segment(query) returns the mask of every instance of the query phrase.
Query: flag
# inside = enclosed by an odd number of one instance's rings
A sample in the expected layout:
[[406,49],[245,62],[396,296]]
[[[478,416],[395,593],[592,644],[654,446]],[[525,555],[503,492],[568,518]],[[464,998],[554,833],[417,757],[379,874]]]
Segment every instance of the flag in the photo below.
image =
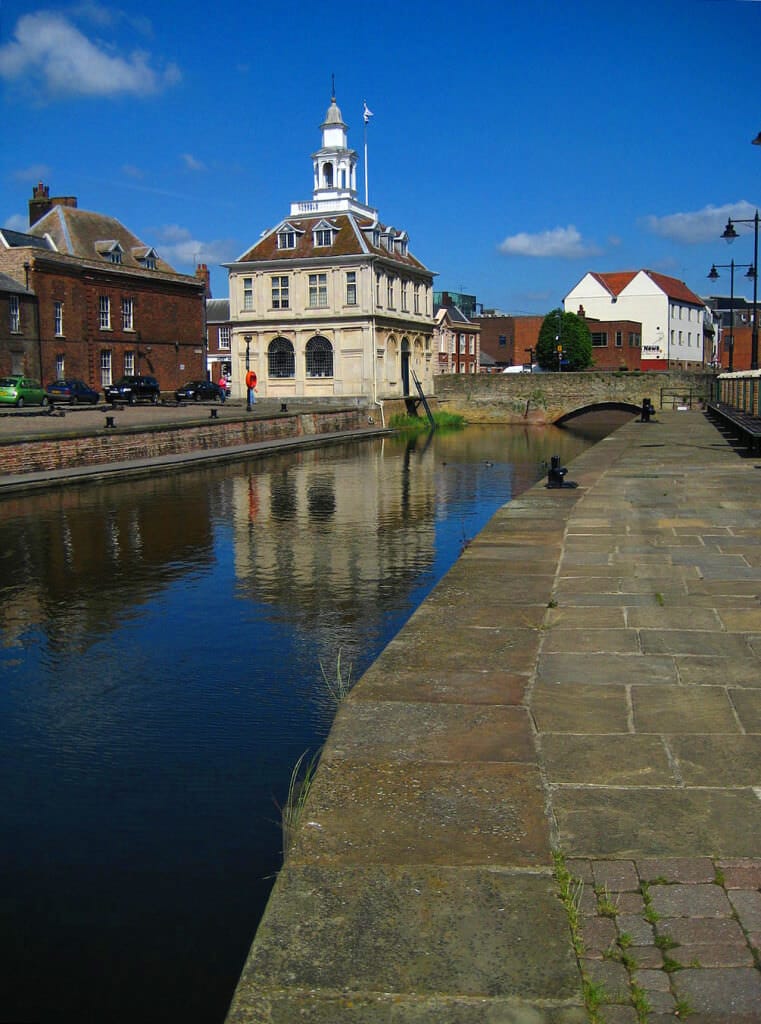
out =
[[364,108],[363,113],[364,123],[367,124],[372,116],[374,116],[372,111],[370,111],[365,101],[364,103]]

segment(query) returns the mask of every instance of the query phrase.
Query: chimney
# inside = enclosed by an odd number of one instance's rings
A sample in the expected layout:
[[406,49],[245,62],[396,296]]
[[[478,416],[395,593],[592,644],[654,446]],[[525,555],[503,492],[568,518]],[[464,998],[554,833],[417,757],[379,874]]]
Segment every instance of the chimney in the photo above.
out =
[[212,296],[210,282],[210,273],[207,265],[203,263],[196,265],[195,273],[195,277],[205,283],[205,298],[210,299]]
[[583,319],[584,319],[586,315],[585,312],[583,305],[580,305],[578,311],[577,316]]
[[77,209],[77,197],[56,197],[50,198],[49,187],[40,182],[33,188],[33,196],[29,203],[29,227],[33,226],[55,206],[65,206]]

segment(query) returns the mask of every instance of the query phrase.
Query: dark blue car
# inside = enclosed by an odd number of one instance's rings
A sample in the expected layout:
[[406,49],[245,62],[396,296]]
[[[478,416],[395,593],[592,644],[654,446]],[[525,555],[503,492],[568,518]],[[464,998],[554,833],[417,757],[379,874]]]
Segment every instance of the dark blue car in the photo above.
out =
[[100,400],[100,393],[93,389],[82,380],[71,378],[57,380],[50,384],[46,390],[48,399],[51,404],[65,403],[73,405],[82,404],[96,405]]

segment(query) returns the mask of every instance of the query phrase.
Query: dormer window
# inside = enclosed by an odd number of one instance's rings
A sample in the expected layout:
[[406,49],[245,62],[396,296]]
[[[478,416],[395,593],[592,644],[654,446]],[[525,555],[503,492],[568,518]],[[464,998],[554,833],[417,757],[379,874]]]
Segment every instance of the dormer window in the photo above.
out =
[[333,237],[336,230],[334,226],[325,221],[321,221],[315,228],[313,232],[313,243],[315,247],[328,247],[332,245],[333,241]]
[[132,250],[132,253],[140,267],[149,270],[156,270],[158,265],[158,259],[157,254],[154,248],[139,247]]
[[118,265],[122,264],[123,249],[117,240],[103,240],[95,243],[97,252],[109,262]]
[[277,238],[277,247],[279,250],[296,249],[297,235],[304,232],[297,232],[296,228],[291,224],[286,224],[278,231]]

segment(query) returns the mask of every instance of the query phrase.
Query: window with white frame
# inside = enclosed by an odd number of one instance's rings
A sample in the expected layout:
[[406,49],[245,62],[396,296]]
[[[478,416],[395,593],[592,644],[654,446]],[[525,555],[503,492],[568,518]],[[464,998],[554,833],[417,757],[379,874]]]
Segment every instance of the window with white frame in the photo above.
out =
[[21,328],[20,313],[20,303],[19,296],[15,295],[9,295],[9,323],[11,333],[19,333]]
[[608,336],[607,332],[591,332],[591,339],[592,347],[608,347]]
[[420,287],[419,283],[415,283],[413,290],[413,311],[416,315],[420,313]]
[[128,298],[122,298],[122,329],[125,331],[132,331],[134,328],[134,300],[130,297]]
[[466,338],[465,334],[460,333],[458,336],[459,350],[459,354],[464,355],[466,354]]
[[104,386],[112,384],[112,354],[110,350],[101,350],[100,357],[100,366],[101,384]]
[[59,337],[63,335],[63,301],[54,301],[54,334]]
[[357,305],[357,289],[356,272],[346,272],[346,305]]
[[271,279],[271,301],[273,309],[288,309],[290,304],[289,299],[289,280],[288,276],[273,276]]
[[219,349],[230,350],[231,346],[231,327],[224,325],[219,327],[219,335],[218,339]]
[[63,379],[65,376],[65,357],[63,353],[57,353],[55,360],[55,369],[56,379]]
[[394,278],[390,273],[387,277],[387,305],[389,309],[394,309]]
[[329,247],[332,243],[333,232],[331,229],[321,228],[314,231],[314,243],[315,247]]
[[99,328],[102,330],[111,330],[111,310],[110,297],[102,294],[99,298]]
[[324,308],[328,306],[327,289],[327,273],[318,273],[316,274],[310,274],[308,280],[308,287],[309,297],[308,304],[310,308]]
[[408,282],[402,278],[401,283],[401,307],[402,311],[408,311],[408,303],[407,299],[408,293]]
[[376,304],[379,308],[382,304],[381,299],[381,274],[376,272]]
[[[641,334],[634,332],[629,332],[629,347],[641,348]],[[672,342],[673,340],[673,331],[672,333]]]
[[277,240],[277,245],[278,249],[294,249],[296,245],[296,235],[294,229],[286,229],[278,233]]
[[127,375],[131,375],[135,374],[135,351],[129,350],[124,352],[124,373]]
[[615,345],[619,348],[623,346],[623,332],[619,330],[620,331],[616,331],[615,340]]
[[469,351],[470,355],[475,355],[475,336],[470,334],[469,339]]
[[253,277],[243,277],[243,307],[244,311],[254,310]]

